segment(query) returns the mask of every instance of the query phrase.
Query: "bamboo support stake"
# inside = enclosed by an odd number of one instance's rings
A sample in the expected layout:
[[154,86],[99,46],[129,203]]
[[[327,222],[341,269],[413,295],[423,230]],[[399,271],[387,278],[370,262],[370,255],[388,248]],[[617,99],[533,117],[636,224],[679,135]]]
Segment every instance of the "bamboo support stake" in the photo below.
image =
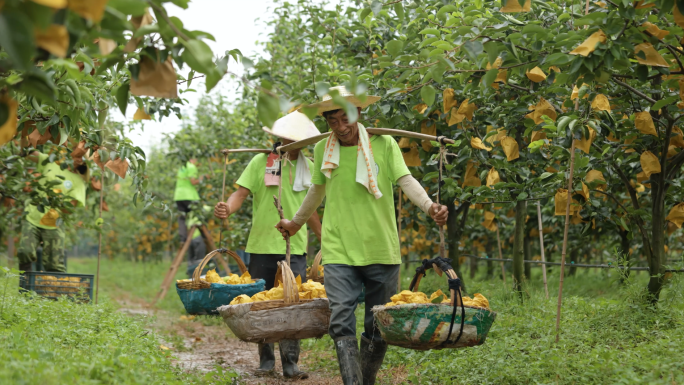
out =
[[[496,232],[497,236],[497,240],[499,255],[500,259],[503,259],[502,248],[499,231],[498,227],[498,223]],[[504,286],[506,285],[506,277],[505,266],[503,261],[500,262],[500,263],[502,271],[502,274]]]
[[99,210],[99,217],[100,223],[98,246],[97,262],[96,279],[96,287],[95,304],[98,305],[99,292],[100,270],[101,251],[102,245],[102,229],[103,221],[102,223],[103,198],[105,189],[104,176],[104,168],[102,168],[101,181],[100,199]]
[[14,222],[10,219],[8,226],[7,239],[7,266],[11,268],[13,265],[13,261],[15,252],[14,233]]
[[[445,149],[444,144],[440,145],[439,164],[439,174],[437,196],[437,204],[441,205],[441,192],[442,172],[444,155],[446,150]],[[439,247],[440,257],[446,258],[445,241],[444,230],[444,226],[439,226],[440,243]]]
[[557,311],[556,324],[556,343],[559,343],[560,323],[562,300],[562,294],[564,277],[567,242],[570,220],[569,221],[570,206],[572,201],[573,179],[575,152],[575,143],[574,138],[571,134],[571,149],[570,166],[568,184],[564,231],[561,261],[559,288]]
[[[401,222],[402,218],[402,191],[400,186],[398,189],[398,205],[397,226],[398,234],[400,249],[400,256],[401,254],[401,240],[402,226]],[[400,292],[401,290],[401,267],[399,270],[399,278],[397,284],[397,291]],[[407,257],[408,259],[408,254]]]
[[[171,265],[169,270],[166,275],[160,287],[160,290],[157,294],[153,300],[149,305],[150,308],[155,305],[159,301],[163,299],[168,291],[169,287],[175,276],[179,267],[183,263],[184,256],[188,249],[190,245],[192,238],[191,236],[188,236],[182,247],[178,252]],[[188,234],[193,234],[197,226],[193,224],[190,229]]]
[[[541,214],[540,201],[537,201],[538,224],[540,241],[541,257],[542,262],[546,262],[545,257],[544,243],[543,234],[542,219]],[[549,299],[548,287],[547,282],[547,273],[546,264],[542,264],[543,283],[545,291],[546,299]]]

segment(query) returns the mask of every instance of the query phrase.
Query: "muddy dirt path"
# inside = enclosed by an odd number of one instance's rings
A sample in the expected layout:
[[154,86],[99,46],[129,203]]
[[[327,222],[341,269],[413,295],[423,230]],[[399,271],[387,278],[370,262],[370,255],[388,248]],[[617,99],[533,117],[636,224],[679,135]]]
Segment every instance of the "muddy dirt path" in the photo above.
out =
[[[310,352],[302,350],[299,363],[300,369],[308,372],[310,376],[307,380],[292,381],[283,377],[279,355],[276,351],[276,365],[275,372],[270,376],[256,377],[252,374],[258,367],[259,359],[256,344],[245,343],[234,337],[228,328],[217,320],[215,324],[208,324],[197,318],[188,320],[161,310],[149,309],[144,302],[130,297],[124,294],[116,300],[121,306],[120,311],[134,317],[145,317],[148,324],[161,338],[160,344],[171,349],[175,358],[174,362],[186,371],[196,370],[204,372],[215,371],[217,365],[225,369],[232,369],[239,373],[241,377],[240,383],[250,385],[304,384],[317,384],[324,385],[341,384],[338,373],[326,373],[311,371],[308,366]],[[330,353],[329,359],[334,360],[334,351]],[[320,360],[321,353],[317,353],[315,359]]]

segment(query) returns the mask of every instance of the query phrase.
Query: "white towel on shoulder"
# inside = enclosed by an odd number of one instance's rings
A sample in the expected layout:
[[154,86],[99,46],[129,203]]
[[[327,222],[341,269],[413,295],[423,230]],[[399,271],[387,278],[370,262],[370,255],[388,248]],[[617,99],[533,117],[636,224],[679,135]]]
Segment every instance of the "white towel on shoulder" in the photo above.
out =
[[308,190],[311,186],[311,173],[307,159],[301,151],[300,151],[298,156],[296,168],[295,177],[293,185],[293,191],[298,192]]
[[[367,131],[361,123],[358,123],[359,137],[359,141],[357,150],[356,181],[361,184],[377,199],[383,196],[379,189],[377,182],[377,171],[375,162]],[[321,171],[327,178],[331,178],[333,170],[339,167],[340,157],[340,144],[338,139],[332,131],[325,144],[324,158],[321,167]]]

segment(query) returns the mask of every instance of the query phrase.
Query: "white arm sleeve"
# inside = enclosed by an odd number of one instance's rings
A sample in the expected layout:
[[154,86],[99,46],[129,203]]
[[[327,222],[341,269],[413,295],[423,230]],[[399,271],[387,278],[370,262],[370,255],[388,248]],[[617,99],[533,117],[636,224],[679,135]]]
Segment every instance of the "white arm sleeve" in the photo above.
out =
[[401,187],[404,194],[406,194],[411,201],[412,202],[423,211],[427,213],[433,202],[429,197],[425,190],[415,178],[411,175],[406,175],[398,179],[397,184]]
[[293,218],[292,221],[296,223],[302,227],[308,220],[315,211],[321,204],[325,196],[325,185],[320,185],[312,184],[308,191],[306,196],[301,206]]

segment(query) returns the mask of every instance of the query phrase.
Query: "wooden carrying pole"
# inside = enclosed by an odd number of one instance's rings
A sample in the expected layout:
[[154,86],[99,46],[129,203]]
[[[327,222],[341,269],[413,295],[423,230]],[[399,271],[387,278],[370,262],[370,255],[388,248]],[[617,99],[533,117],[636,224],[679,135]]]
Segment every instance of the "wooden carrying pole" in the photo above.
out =
[[559,343],[560,323],[562,300],[562,295],[564,276],[568,234],[570,221],[569,216],[572,199],[574,163],[575,155],[575,143],[574,138],[571,134],[572,143],[570,153],[570,167],[568,183],[567,198],[565,218],[565,223],[562,249],[559,288],[556,323],[556,343]]
[[[283,177],[282,172],[282,163],[284,159],[281,152],[280,147],[278,148],[279,164],[279,175],[278,192],[278,196],[273,196],[274,200],[274,204],[279,214],[281,220],[285,219],[284,214],[281,203],[282,191],[282,181]],[[291,267],[290,261],[291,257],[291,248],[290,237],[289,233],[285,236],[286,244],[286,262],[288,267]]]
[[[539,235],[540,240],[541,258],[542,262],[546,262],[545,257],[542,220],[541,213],[540,202],[541,201],[537,200],[537,207]],[[547,300],[549,299],[549,295],[547,281],[547,273],[546,264],[542,264],[543,284],[544,284],[545,294]]]
[[[385,135],[405,137],[424,140],[434,141],[437,139],[435,136],[408,131],[388,128],[366,128],[366,130],[369,134],[376,135]],[[314,144],[330,136],[330,132],[318,135],[302,140],[278,147],[277,150],[283,153],[289,151],[305,147],[309,145]],[[452,144],[456,142],[451,139],[442,137],[441,141],[446,144]]]

